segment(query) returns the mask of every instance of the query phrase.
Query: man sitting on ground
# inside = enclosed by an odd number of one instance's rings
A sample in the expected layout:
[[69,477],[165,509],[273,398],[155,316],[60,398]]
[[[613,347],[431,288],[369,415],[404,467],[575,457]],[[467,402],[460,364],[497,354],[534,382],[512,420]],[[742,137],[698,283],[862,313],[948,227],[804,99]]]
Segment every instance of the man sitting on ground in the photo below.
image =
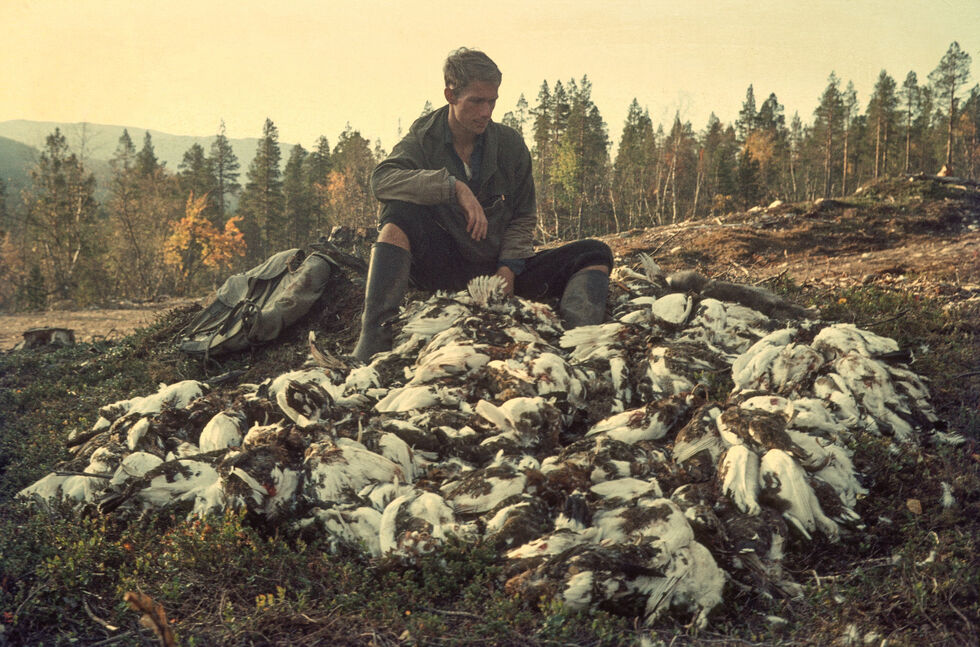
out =
[[408,133],[372,172],[371,183],[375,197],[383,203],[378,240],[373,247],[367,279],[361,333],[353,355],[365,363],[377,352],[391,350],[392,334],[385,324],[396,316],[410,277],[419,288],[430,290],[460,290],[475,276],[497,274],[504,280],[507,293],[531,299],[560,298],[559,311],[567,328],[600,323],[604,317],[609,274],[613,260],[609,247],[600,241],[583,240],[535,253],[531,242],[537,221],[530,152],[519,132],[491,120],[502,76],[494,62],[482,52],[463,48],[451,53],[444,64],[446,106],[416,120]]

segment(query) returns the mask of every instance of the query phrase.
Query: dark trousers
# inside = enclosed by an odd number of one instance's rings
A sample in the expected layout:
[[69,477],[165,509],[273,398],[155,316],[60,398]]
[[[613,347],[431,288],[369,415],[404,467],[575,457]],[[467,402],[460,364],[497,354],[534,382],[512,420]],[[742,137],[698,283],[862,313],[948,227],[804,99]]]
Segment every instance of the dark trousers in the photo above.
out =
[[[403,202],[392,201],[385,204],[382,211],[381,226],[391,223],[399,227],[409,238],[412,258],[410,274],[413,281],[419,288],[427,290],[462,290],[473,277],[496,273],[497,265],[481,266],[463,257],[449,233],[439,226],[426,207]],[[560,298],[570,277],[583,268],[594,265],[603,265],[611,269],[613,262],[611,250],[601,241],[585,239],[542,251],[527,259],[525,268],[515,279],[515,295],[531,299]]]

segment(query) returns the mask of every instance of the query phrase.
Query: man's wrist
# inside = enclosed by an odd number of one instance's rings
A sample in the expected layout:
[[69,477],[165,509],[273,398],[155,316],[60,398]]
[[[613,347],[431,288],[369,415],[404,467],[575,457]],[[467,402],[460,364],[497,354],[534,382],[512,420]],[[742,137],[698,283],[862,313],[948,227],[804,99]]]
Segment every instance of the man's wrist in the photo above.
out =
[[501,267],[506,267],[512,271],[515,276],[521,274],[524,270],[526,266],[526,259],[500,259],[498,262],[498,269]]

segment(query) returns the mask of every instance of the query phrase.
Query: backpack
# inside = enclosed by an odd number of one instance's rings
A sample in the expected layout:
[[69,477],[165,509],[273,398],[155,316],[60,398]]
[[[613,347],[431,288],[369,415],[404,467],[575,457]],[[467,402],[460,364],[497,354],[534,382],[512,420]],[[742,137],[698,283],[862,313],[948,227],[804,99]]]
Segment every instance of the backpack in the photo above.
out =
[[230,276],[216,293],[215,300],[195,317],[180,333],[179,349],[188,354],[203,355],[205,363],[213,356],[239,351],[273,340],[288,326],[304,315],[323,293],[332,272],[339,269],[337,263],[325,253],[316,250],[307,256],[301,249],[296,248],[274,254],[261,264],[243,273]]

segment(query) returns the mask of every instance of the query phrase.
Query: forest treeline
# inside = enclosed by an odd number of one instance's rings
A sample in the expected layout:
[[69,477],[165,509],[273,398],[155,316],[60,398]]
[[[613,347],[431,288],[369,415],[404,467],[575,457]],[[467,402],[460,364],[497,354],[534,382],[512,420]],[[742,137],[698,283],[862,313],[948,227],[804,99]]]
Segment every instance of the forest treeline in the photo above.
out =
[[[859,101],[854,85],[831,74],[808,123],[797,113],[788,119],[774,92],[758,103],[756,89],[750,85],[734,123],[724,124],[713,113],[701,131],[677,114],[672,123],[655,125],[635,98],[629,108],[614,158],[606,124],[592,99],[590,79],[542,82],[534,107],[521,95],[514,110],[503,115],[502,122],[522,132],[532,152],[537,192],[539,240],[565,239],[713,216],[779,199],[793,201],[848,195],[860,185],[883,176],[948,169],[953,174],[974,179],[980,174],[980,85],[966,91],[972,59],[955,41],[925,80],[910,71],[900,83],[883,69],[866,103]],[[198,294],[230,274],[261,262],[274,251],[304,245],[337,225],[370,227],[376,224],[378,204],[370,194],[369,176],[386,152],[348,126],[332,148],[322,135],[312,151],[295,144],[283,157],[275,124],[267,118],[254,157],[244,174],[221,125],[209,151],[194,143],[174,171],[157,160],[149,132],[139,149],[125,131],[110,162],[111,173],[101,201],[96,200],[96,180],[59,130],[51,133],[16,207],[5,211],[4,186],[0,182],[0,310],[36,309],[68,301],[81,305],[123,299],[146,300],[168,295]]]

